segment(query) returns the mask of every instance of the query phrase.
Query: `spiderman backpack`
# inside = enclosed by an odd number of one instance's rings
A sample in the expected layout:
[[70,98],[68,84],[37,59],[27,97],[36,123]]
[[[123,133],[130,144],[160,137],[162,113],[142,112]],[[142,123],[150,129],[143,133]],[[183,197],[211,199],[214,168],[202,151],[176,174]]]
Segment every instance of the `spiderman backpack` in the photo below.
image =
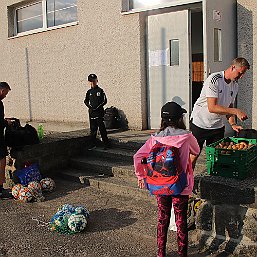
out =
[[151,195],[179,195],[183,191],[187,184],[187,177],[186,173],[182,168],[180,164],[179,155],[179,149],[173,146],[166,145],[156,141],[156,143],[151,149],[146,160],[141,163],[145,163],[147,168],[147,176],[145,180],[146,185]]

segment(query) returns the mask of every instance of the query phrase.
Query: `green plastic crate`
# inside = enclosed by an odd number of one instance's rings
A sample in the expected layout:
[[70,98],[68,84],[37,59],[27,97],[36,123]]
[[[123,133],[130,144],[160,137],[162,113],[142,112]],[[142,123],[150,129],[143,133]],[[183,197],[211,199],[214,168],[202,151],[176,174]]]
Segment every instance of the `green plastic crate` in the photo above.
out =
[[[206,146],[206,158],[207,170],[209,175],[226,177],[233,178],[244,179],[249,176],[252,170],[257,163],[257,139],[236,138],[232,137],[228,137],[218,141],[210,145]],[[219,148],[215,148],[216,145],[222,141],[227,142],[231,142],[231,141],[235,143],[246,142],[253,144],[253,146],[248,149],[244,150],[224,149]]]

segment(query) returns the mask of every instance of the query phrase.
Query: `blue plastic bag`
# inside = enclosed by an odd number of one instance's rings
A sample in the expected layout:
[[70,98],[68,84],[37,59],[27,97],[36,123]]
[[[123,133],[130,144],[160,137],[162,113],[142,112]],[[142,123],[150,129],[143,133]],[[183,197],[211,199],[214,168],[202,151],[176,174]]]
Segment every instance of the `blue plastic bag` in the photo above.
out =
[[40,174],[39,167],[37,163],[35,163],[29,166],[19,170],[15,172],[15,175],[19,178],[20,182],[23,186],[27,186],[29,182],[33,181],[37,181],[38,182],[42,179],[42,175]]

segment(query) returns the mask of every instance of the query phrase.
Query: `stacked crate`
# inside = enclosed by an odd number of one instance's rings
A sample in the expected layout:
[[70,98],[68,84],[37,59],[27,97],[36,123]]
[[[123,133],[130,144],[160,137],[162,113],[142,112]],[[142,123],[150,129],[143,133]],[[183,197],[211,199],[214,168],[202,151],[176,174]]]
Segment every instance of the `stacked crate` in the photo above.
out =
[[[226,177],[231,178],[245,179],[245,178],[249,177],[254,170],[257,163],[257,139],[237,138],[232,137],[228,137],[218,141],[206,147],[206,154],[207,170],[209,175]],[[233,144],[239,144],[240,142],[244,142],[251,145],[248,149],[234,149],[222,148],[219,146],[221,142],[228,142]]]

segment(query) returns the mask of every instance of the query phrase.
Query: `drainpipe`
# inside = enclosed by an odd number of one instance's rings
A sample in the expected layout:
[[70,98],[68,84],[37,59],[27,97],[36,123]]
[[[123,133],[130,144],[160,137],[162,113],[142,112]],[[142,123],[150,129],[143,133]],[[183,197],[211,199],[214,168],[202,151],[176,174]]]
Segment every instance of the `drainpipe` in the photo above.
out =
[[32,121],[32,114],[31,97],[31,90],[30,77],[29,64],[28,49],[26,46],[25,50],[26,66],[26,74],[28,93],[28,100],[29,116],[29,120],[27,121]]

